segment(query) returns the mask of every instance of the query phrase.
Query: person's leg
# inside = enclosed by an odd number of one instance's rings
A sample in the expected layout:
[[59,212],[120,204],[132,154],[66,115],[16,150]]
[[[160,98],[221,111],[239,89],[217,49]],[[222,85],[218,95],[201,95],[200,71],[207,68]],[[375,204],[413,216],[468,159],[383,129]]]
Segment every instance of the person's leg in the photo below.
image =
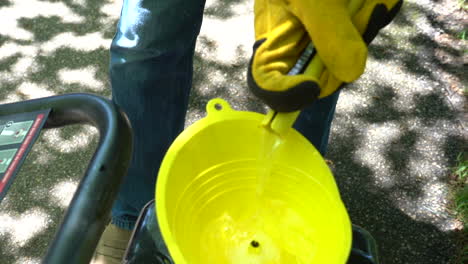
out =
[[113,207],[111,224],[106,229],[97,248],[93,263],[120,263],[132,229],[140,211],[146,203],[153,199],[157,173],[164,154],[172,142],[183,129],[190,91],[192,85],[193,59],[195,44],[201,25],[205,0],[124,0],[116,34],[111,45],[110,77],[113,101],[125,111],[129,118],[133,131],[133,154],[129,169]]
[[121,228],[132,229],[141,208],[154,197],[155,182],[160,163],[166,151],[174,139],[183,129],[192,79],[194,46],[201,24],[203,14],[204,0],[128,0],[124,3],[116,35],[112,43],[111,50],[110,76],[114,101],[126,112],[131,122],[134,134],[133,157],[125,180],[112,210],[112,223]]
[[339,96],[339,91],[327,97],[319,100],[318,100],[311,105],[307,107],[302,111],[293,127],[298,130],[302,135],[308,139],[323,156],[326,154],[331,125],[334,116],[336,104]]

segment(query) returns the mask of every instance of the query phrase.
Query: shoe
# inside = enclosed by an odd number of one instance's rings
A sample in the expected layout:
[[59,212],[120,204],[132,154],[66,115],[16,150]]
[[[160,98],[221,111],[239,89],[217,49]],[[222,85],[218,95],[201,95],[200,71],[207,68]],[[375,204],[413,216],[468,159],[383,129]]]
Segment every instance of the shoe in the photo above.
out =
[[109,224],[105,229],[102,235],[90,264],[121,264],[129,241],[131,237],[132,231],[120,228],[113,224]]

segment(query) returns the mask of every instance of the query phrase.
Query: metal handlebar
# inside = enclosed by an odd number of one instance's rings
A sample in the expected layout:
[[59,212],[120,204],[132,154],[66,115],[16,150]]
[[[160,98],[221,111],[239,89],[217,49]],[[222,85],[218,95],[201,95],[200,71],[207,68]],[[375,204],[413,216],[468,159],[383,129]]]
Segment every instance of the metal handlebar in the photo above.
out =
[[41,110],[46,109],[52,109],[44,128],[55,128],[75,124],[90,124],[98,129],[100,137],[98,146],[77,189],[44,259],[43,263],[52,264],[75,263],[89,263],[101,235],[109,217],[111,207],[124,177],[126,175],[132,152],[132,132],[129,121],[124,113],[113,102],[100,96],[89,94],[67,94],[2,105],[0,105],[0,116]]

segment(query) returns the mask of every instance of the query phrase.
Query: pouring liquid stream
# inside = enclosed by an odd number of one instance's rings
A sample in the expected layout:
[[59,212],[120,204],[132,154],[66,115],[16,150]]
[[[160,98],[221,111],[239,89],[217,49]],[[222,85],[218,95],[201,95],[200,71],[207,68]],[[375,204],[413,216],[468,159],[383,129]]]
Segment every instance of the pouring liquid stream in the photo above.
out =
[[271,179],[273,172],[273,167],[275,160],[277,157],[277,151],[283,142],[279,136],[268,129],[262,129],[262,137],[263,141],[260,145],[261,149],[260,150],[259,160],[261,167],[257,180],[256,187],[256,195],[257,201],[262,201],[265,197],[265,189],[267,185]]
[[[256,184],[256,214],[251,218],[254,231],[248,253],[252,262],[248,262],[245,258],[238,258],[234,263],[265,263],[272,264],[281,263],[302,264],[309,263],[312,257],[313,244],[310,240],[312,232],[303,218],[284,201],[278,199],[282,198],[269,196],[269,188],[273,188],[275,177],[281,177],[281,175],[275,173],[276,165],[280,159],[281,148],[285,141],[276,133],[266,128],[262,130],[259,160],[260,164],[260,168]],[[290,241],[282,241],[285,239]]]
[[[277,152],[283,142],[277,134],[266,128],[261,128],[261,138],[259,155],[258,159],[260,166],[256,180],[255,193],[255,205],[256,211],[250,220],[253,232],[249,238],[251,239],[247,252],[247,256],[250,256],[250,261],[255,261],[251,263],[280,263],[282,257],[280,256],[285,254],[267,234],[269,229],[267,225],[272,225],[271,221],[274,220],[268,214],[271,209],[271,198],[267,197],[267,187],[271,182],[273,175],[273,170]],[[242,257],[236,257],[236,263],[241,263]]]

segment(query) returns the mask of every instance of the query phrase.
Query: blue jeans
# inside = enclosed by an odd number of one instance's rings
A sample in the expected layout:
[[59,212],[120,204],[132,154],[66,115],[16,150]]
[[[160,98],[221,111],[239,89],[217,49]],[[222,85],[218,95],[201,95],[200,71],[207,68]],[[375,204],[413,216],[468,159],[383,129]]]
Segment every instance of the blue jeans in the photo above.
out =
[[[112,209],[112,223],[124,229],[132,229],[140,211],[147,202],[153,199],[157,172],[164,155],[172,142],[183,129],[192,82],[194,48],[201,25],[205,0],[124,0],[123,6],[116,34],[111,45],[110,75],[113,101],[128,114],[134,133],[134,152],[127,175]],[[295,126],[300,131],[324,154],[338,93],[309,107],[300,116]]]

